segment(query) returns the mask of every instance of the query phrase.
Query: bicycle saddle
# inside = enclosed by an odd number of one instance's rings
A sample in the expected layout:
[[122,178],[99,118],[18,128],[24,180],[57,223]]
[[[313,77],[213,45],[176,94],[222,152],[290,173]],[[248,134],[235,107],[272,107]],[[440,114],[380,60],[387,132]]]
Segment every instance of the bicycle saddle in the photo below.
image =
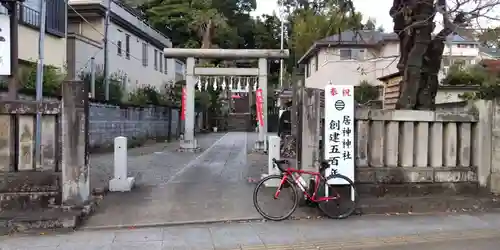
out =
[[322,160],[320,163],[320,171],[318,172],[323,172],[325,170],[330,167],[330,165],[328,161],[326,160]]
[[273,158],[273,162],[275,162],[277,164],[288,164],[289,162],[289,161],[285,159],[281,159],[279,160]]

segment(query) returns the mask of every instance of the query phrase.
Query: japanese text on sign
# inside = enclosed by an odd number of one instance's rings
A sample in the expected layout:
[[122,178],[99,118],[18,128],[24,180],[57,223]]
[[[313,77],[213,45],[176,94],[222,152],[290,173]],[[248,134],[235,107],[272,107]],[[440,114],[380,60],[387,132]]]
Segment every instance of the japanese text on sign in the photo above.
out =
[[259,126],[263,127],[264,126],[263,109],[263,102],[262,89],[258,88],[256,92],[256,105],[257,121],[259,122]]
[[[327,172],[328,175],[335,168],[338,173],[346,176],[354,181],[354,95],[354,86],[330,85],[325,86],[325,108],[324,145],[324,157],[330,164],[330,168]],[[338,179],[331,179],[331,184],[348,184],[343,181]]]

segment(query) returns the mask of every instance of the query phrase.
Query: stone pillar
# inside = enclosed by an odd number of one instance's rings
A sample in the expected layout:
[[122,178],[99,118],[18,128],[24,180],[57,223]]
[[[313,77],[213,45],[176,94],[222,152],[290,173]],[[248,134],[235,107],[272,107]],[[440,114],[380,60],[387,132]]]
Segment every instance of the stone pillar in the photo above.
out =
[[302,118],[301,151],[301,169],[305,171],[310,171],[315,170],[315,164],[320,157],[319,145],[319,141],[320,137],[318,133],[319,132],[318,128],[320,121],[320,111],[317,107],[319,102],[319,94],[313,89],[304,89],[302,105]]
[[196,82],[195,73],[195,58],[189,57],[186,61],[186,97],[185,95],[186,101],[184,127],[184,137],[181,143],[181,149],[183,150],[194,151],[198,149],[197,141],[194,137],[195,113],[195,86]]
[[267,150],[267,134],[268,118],[267,87],[267,78],[268,64],[266,58],[260,58],[258,62],[259,73],[258,80],[258,85],[262,92],[263,106],[262,104],[263,116],[264,123],[261,127],[259,123],[259,131],[258,140],[256,144],[256,150]]
[[79,206],[84,204],[90,199],[90,186],[87,145],[88,141],[88,93],[82,81],[64,81],[62,88],[62,108],[61,112],[62,130],[62,145],[61,149],[62,157],[61,161],[62,179],[62,204],[68,206]]
[[495,106],[492,101],[487,101],[482,100],[474,102],[474,107],[478,112],[479,116],[478,123],[474,126],[473,131],[472,163],[474,167],[477,167],[477,176],[480,187],[485,188],[490,187],[490,191],[497,194],[500,193],[500,176],[497,164],[492,164],[492,161],[495,162],[496,156],[500,150],[495,148],[495,146],[500,144],[492,143],[497,141],[499,137],[495,136],[493,132],[496,126],[500,125],[495,123],[497,117],[495,113]]
[[[279,160],[280,158],[280,137],[276,136],[269,136],[269,142],[268,163],[268,174],[262,174],[262,178],[263,178],[269,175],[278,175],[280,174],[280,170],[274,164],[273,159]],[[280,182],[274,182],[270,181],[272,182],[265,183],[266,186],[271,187],[278,187],[279,183]]]

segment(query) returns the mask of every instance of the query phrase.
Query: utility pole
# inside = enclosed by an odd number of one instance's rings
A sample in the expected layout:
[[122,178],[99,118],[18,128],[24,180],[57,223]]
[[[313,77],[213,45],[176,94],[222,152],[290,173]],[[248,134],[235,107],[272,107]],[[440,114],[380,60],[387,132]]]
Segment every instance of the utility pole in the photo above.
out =
[[[280,5],[280,15],[281,29],[281,33],[280,50],[283,50],[284,48],[284,9],[283,2],[281,2]],[[283,88],[283,82],[284,60],[282,59],[280,59],[280,74],[279,79],[281,91]]]
[[[43,96],[43,88],[44,54],[45,27],[46,21],[46,0],[41,0],[40,3],[41,7],[40,20],[40,25],[38,51],[37,73],[36,76],[36,100],[39,104],[42,100]],[[39,161],[40,165],[42,163],[41,154],[41,115],[40,110],[37,110],[36,117],[36,125],[35,132],[36,130],[35,147],[35,166]]]
[[110,11],[111,5],[111,1],[113,0],[107,0],[107,8],[105,14],[105,20],[104,41],[104,75],[105,95],[105,100],[109,100],[109,94],[110,96],[109,89],[109,50],[109,33]]
[[2,5],[7,8],[10,19],[10,23],[9,27],[10,31],[10,57],[11,71],[9,76],[8,91],[8,98],[12,100],[17,100],[18,82],[19,67],[18,58],[18,22],[19,12],[17,11],[19,5],[17,0],[5,0],[1,1]]

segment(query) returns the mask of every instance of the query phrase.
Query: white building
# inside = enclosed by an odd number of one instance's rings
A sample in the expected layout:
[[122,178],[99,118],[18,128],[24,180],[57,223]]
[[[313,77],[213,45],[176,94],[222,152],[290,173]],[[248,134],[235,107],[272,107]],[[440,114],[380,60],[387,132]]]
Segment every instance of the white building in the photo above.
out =
[[[162,91],[165,85],[184,78],[184,63],[174,59],[164,57],[162,52],[165,47],[173,47],[170,39],[144,22],[140,17],[140,12],[126,6],[121,2],[112,0],[111,4],[109,32],[109,73],[117,75],[122,79],[123,87],[128,93],[140,86],[151,85]],[[67,48],[68,64],[68,70],[77,76],[82,72],[90,72],[90,58],[93,56],[97,65],[102,68],[104,64],[103,36],[105,28],[105,16],[107,0],[69,0],[70,6],[68,13],[68,44]]]
[[305,64],[305,83],[306,87],[315,88],[322,88],[329,83],[343,85],[357,85],[362,81],[367,81],[371,84],[376,85],[380,84],[377,78],[396,72],[399,52],[399,41],[396,34],[387,34],[376,31],[347,31],[340,34],[325,38],[316,42],[312,46],[299,61],[299,64]]
[[[47,18],[46,25],[45,48],[45,64],[57,67],[63,69],[66,63],[66,51],[61,48],[66,48],[66,10],[64,0],[52,0],[47,2]],[[20,4],[19,13],[18,38],[19,46],[19,59],[21,68],[28,63],[35,63],[38,56],[38,47],[40,23],[40,4],[41,0],[26,0]],[[9,18],[7,14],[7,9],[0,5],[0,15],[2,15],[2,22],[8,22]]]
[[[358,32],[350,31],[345,31],[340,34],[325,38],[314,43],[311,47],[299,61],[299,64],[305,64],[305,83],[306,87],[317,88],[322,88],[329,83],[336,84],[358,85],[362,81],[366,81],[373,85],[380,85],[383,83],[376,79],[397,72],[397,64],[399,60],[399,41],[398,36],[394,33],[384,33],[377,31],[371,31],[363,30]],[[443,68],[440,78],[444,77],[450,65],[459,60],[463,61],[467,64],[473,64],[477,63],[482,59],[494,58],[488,51],[480,49],[479,43],[470,39],[466,39],[458,35],[450,35],[443,54]]]

